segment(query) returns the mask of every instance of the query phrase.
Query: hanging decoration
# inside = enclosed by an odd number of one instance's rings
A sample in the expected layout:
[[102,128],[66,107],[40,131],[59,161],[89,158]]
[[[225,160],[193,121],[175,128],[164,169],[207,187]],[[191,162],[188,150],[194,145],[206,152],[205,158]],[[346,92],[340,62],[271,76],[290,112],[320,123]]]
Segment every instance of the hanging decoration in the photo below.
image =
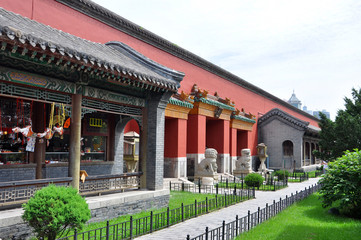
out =
[[64,106],[62,103],[58,108],[58,113],[59,114],[55,115],[55,103],[52,103],[49,118],[49,124],[45,131],[45,132],[37,134],[37,137],[42,138],[49,140],[52,138],[54,133],[58,133],[61,137],[63,135],[64,131],[63,127],[65,119],[65,111]]

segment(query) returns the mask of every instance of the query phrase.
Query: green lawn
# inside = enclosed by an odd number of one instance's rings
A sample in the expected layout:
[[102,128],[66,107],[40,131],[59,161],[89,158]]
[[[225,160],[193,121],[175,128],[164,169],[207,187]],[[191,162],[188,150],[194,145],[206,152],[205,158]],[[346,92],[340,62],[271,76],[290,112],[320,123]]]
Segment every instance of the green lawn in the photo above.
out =
[[328,213],[328,209],[323,209],[317,194],[315,194],[302,201],[293,205],[277,215],[277,216],[261,224],[253,229],[249,232],[241,234],[237,239],[252,240],[290,240],[304,240],[308,239],[319,240],[352,240],[361,239],[361,221],[332,215]]

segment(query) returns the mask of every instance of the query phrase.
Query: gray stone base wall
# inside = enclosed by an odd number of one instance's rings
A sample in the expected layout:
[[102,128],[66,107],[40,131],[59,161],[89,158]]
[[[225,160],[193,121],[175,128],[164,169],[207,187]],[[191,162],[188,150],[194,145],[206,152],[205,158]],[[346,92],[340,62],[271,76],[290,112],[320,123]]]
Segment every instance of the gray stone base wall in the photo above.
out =
[[181,157],[177,158],[164,158],[164,177],[167,178],[183,178],[187,177],[187,163],[186,165],[187,158],[185,157]]
[[[36,164],[26,164],[22,165],[0,165],[0,182],[5,182],[27,180],[34,180],[36,173]],[[86,170],[89,176],[112,174],[113,162],[95,162],[93,163],[89,163],[81,164],[80,169],[82,170]],[[59,178],[68,176],[68,163],[55,163],[53,164],[47,164],[43,166],[42,171],[42,178]]]
[[18,181],[27,180],[31,180],[35,179],[35,171],[36,165],[34,164],[28,164],[24,165],[0,165],[0,182]]
[[[96,197],[88,197],[86,200],[91,210],[91,214],[92,218],[88,222],[98,222],[108,220],[127,214],[134,214],[145,210],[161,208],[168,206],[169,200],[169,192],[168,188],[163,190],[153,191],[135,191],[105,195]],[[21,209],[0,211],[0,239],[5,240],[10,239],[12,240],[17,239],[26,240],[34,236],[30,227],[22,221],[21,217],[22,213]]]
[[92,209],[91,213],[92,219],[88,222],[99,222],[129,214],[133,214],[150,209],[156,209],[160,208],[167,207],[169,202],[169,195],[164,196],[160,196],[150,199],[140,199],[133,202],[130,202],[119,205],[104,206],[103,208]]

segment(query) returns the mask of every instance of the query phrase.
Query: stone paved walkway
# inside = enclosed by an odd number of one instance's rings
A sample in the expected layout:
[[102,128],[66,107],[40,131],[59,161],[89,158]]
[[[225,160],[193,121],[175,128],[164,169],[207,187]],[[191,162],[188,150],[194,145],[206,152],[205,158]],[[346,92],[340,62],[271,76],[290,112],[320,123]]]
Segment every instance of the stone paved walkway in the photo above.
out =
[[274,200],[279,201],[280,198],[284,199],[286,195],[291,196],[291,193],[295,194],[295,193],[317,183],[320,178],[311,178],[310,180],[300,183],[289,183],[289,187],[275,192],[268,192],[256,191],[256,199],[249,200],[211,213],[194,218],[159,231],[136,238],[136,239],[153,240],[185,240],[188,233],[191,237],[195,237],[205,232],[205,228],[213,229],[222,225],[223,219],[227,223],[235,220],[236,214],[240,217],[246,216],[249,209],[252,213],[257,211],[258,207],[264,208],[267,204],[272,204]]

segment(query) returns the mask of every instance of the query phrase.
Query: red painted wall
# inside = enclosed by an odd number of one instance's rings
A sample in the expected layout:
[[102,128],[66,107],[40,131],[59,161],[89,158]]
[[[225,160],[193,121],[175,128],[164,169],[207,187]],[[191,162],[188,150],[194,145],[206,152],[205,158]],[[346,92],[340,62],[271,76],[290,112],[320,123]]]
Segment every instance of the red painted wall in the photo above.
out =
[[182,157],[186,157],[187,131],[187,120],[184,119],[168,118],[165,121],[165,137],[164,156],[169,158]]
[[229,121],[221,120],[208,120],[206,124],[206,147],[208,148],[212,148],[216,149],[218,153],[223,154],[229,153],[229,137],[230,123]]
[[[4,8],[61,30],[95,42],[104,43],[110,41],[120,41],[130,46],[144,55],[168,67],[185,73],[186,75],[181,84],[180,90],[189,93],[192,87],[195,83],[202,89],[208,90],[210,94],[214,94],[215,90],[223,98],[227,97],[234,101],[238,109],[244,108],[246,112],[250,112],[258,117],[258,113],[264,114],[274,108],[279,108],[302,120],[310,122],[311,125],[318,126],[317,122],[257,94],[225,80],[205,70],[171,55],[117,30],[66,6],[51,0],[35,0],[31,1],[17,0],[2,0],[0,4]],[[255,124],[252,132],[248,138],[249,146],[253,152],[257,144],[257,129]]]

